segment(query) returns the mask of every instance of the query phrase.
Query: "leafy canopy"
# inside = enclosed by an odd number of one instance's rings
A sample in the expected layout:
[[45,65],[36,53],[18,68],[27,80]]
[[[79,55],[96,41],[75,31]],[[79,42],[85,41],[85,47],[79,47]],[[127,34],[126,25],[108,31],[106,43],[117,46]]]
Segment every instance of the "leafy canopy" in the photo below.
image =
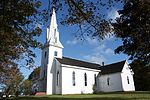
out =
[[23,60],[26,61],[26,65],[29,67],[33,66],[33,58],[36,57],[36,56],[32,50],[30,49],[33,48],[40,47],[41,44],[35,39],[36,36],[40,36],[41,32],[41,28],[38,26],[42,23],[39,22],[42,22],[42,16],[41,18],[42,13],[40,12],[39,7],[41,6],[41,2],[37,0],[1,0],[0,3],[1,7],[0,22],[1,22],[0,29],[0,72],[5,70],[6,67],[16,66],[15,65],[19,63],[17,62],[21,59],[25,59]]

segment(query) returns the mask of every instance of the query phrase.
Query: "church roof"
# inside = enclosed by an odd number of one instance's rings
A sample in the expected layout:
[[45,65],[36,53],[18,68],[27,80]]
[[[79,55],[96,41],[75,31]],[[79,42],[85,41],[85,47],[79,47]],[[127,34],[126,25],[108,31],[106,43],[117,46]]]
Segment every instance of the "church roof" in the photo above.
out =
[[101,66],[101,72],[100,73],[101,75],[114,73],[119,72],[121,72],[123,68],[126,61],[125,59],[124,61],[122,61],[115,63],[103,66]]
[[100,67],[102,67],[98,64],[87,62],[83,61],[70,58],[66,57],[61,58],[63,59],[57,58],[56,59],[62,64],[71,65],[81,67],[87,68],[100,70]]

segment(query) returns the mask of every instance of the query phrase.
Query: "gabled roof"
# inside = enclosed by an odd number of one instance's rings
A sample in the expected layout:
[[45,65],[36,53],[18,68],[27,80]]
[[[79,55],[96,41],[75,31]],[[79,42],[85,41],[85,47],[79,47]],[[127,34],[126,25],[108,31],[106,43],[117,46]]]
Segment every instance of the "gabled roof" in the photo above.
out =
[[63,59],[59,58],[55,58],[62,64],[63,64],[75,66],[87,68],[100,70],[100,67],[102,67],[98,64],[87,62],[83,61],[70,58],[64,57],[61,58]]
[[103,66],[101,66],[101,72],[100,73],[101,75],[114,73],[118,72],[122,72],[122,70],[126,61],[125,59],[124,61],[122,61],[115,63]]

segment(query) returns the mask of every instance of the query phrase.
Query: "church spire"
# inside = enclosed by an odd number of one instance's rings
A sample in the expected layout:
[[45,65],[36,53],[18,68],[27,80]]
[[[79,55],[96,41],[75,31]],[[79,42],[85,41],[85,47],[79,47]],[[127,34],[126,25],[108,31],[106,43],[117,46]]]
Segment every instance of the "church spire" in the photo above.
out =
[[58,26],[57,23],[55,9],[55,7],[53,7],[52,12],[51,20],[49,28],[47,28],[46,42],[51,45],[52,45],[63,48],[63,47],[59,40],[59,34],[57,26]]

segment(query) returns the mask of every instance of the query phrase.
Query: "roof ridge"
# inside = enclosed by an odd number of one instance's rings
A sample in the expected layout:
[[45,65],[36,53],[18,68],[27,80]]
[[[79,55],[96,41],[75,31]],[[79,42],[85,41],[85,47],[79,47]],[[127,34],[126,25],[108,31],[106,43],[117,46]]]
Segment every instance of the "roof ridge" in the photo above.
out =
[[[123,61],[115,62],[110,64],[104,65],[105,66],[107,66],[120,63],[125,62],[127,61],[125,60],[121,60]],[[102,66],[102,67],[103,67],[103,66]]]
[[63,56],[63,58],[66,58],[74,60],[83,62],[93,64],[102,66],[99,64],[86,61],[73,58]]

